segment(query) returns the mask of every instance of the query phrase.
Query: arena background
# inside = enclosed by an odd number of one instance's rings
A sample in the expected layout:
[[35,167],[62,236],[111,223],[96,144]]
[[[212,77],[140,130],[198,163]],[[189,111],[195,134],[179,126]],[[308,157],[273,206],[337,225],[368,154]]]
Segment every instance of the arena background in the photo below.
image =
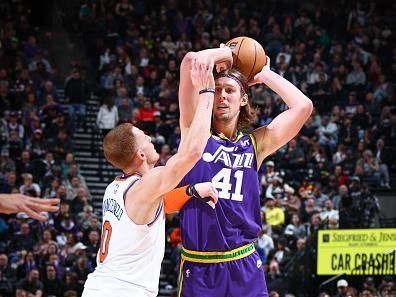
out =
[[[0,8],[0,193],[20,192],[33,196],[62,198],[60,214],[49,214],[49,222],[41,224],[21,214],[0,217],[0,296],[40,296],[40,291],[46,296],[80,296],[86,276],[95,268],[95,258],[100,240],[101,201],[106,185],[119,173],[104,161],[101,146],[102,134],[116,122],[130,121],[150,133],[161,155],[160,163],[164,164],[176,149],[180,138],[177,101],[178,67],[185,53],[219,45],[232,37],[249,36],[260,42],[271,59],[271,67],[300,88],[314,102],[315,112],[296,139],[269,158],[261,168],[263,227],[257,245],[263,260],[271,296],[347,296],[395,296],[396,198],[395,163],[396,139],[395,36],[396,4],[388,1],[147,1],[1,1]],[[159,296],[175,296],[180,240],[177,215],[171,215],[167,222],[168,241],[161,274]],[[251,88],[250,99],[257,108],[257,126],[269,123],[285,106],[279,97],[263,86]],[[265,206],[268,199],[276,199],[279,217],[265,220],[272,210]]]

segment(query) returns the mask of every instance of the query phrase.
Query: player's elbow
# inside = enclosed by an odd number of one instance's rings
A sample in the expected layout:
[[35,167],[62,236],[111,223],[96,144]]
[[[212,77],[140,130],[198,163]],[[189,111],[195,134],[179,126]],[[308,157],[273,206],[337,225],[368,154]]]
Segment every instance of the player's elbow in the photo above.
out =
[[181,65],[190,65],[195,57],[196,57],[196,53],[194,52],[188,52],[184,57],[182,61]]
[[305,115],[306,118],[310,118],[309,117],[312,113],[313,109],[313,105],[312,101],[308,98],[307,97],[303,104],[301,104],[300,109],[301,109],[300,112]]

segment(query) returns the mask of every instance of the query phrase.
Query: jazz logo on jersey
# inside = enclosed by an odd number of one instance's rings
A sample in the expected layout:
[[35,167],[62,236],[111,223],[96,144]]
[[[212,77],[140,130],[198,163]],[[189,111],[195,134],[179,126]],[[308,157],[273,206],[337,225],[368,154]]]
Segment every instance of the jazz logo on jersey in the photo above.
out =
[[251,168],[253,159],[253,153],[238,153],[240,154],[235,153],[237,147],[225,147],[221,145],[217,149],[214,154],[209,153],[205,152],[202,159],[206,162],[211,163],[211,162],[215,163],[219,162],[224,163],[224,165],[230,168]]

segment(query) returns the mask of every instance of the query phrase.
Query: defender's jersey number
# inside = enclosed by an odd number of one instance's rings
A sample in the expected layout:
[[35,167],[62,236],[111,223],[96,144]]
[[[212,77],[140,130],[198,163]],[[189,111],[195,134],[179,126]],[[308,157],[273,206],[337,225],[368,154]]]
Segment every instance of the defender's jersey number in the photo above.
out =
[[229,168],[222,168],[212,179],[213,186],[218,189],[219,198],[226,199],[230,199],[236,201],[243,201],[243,194],[241,193],[243,178],[243,171],[239,170],[235,171],[233,178],[235,179],[235,187],[233,193],[231,194],[232,187],[234,183],[231,183],[231,176],[232,170]]
[[106,220],[103,225],[102,230],[100,247],[99,252],[99,259],[101,263],[104,262],[104,261],[108,254],[109,244],[112,232],[112,228],[110,222],[107,220]]

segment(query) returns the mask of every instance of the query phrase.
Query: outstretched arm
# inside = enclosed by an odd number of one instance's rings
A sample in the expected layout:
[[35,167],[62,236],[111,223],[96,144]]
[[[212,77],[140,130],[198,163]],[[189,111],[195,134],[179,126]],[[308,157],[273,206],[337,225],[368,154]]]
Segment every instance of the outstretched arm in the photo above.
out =
[[199,52],[190,52],[186,54],[182,61],[180,68],[180,80],[178,98],[179,96],[180,120],[180,125],[183,138],[186,133],[186,129],[188,129],[191,125],[192,121],[199,98],[198,92],[194,91],[194,86],[191,80],[190,73],[192,63],[195,58],[200,58],[208,61],[213,59],[214,64],[225,62],[230,66],[232,65],[232,53],[230,47],[224,47],[218,48],[204,50]]
[[267,64],[260,73],[259,72],[249,84],[264,83],[272,90],[278,94],[287,105],[290,108],[280,114],[267,126],[260,127],[253,131],[253,135],[255,136],[257,143],[257,155],[258,168],[266,157],[274,152],[279,148],[284,145],[297,135],[304,124],[311,114],[313,108],[312,101],[307,97],[295,86],[281,76],[270,70],[270,61],[267,56]]
[[20,212],[25,212],[29,216],[37,220],[44,221],[48,219],[40,213],[43,212],[55,212],[59,209],[58,205],[60,201],[59,199],[55,199],[35,198],[28,196],[20,194],[0,194],[0,213],[9,214]]
[[179,211],[191,198],[199,199],[202,203],[206,203],[214,209],[218,199],[218,193],[216,189],[211,182],[206,182],[204,183],[199,183],[181,187],[175,189],[165,194],[164,199],[164,205],[165,213],[167,214]]
[[194,89],[203,91],[198,93],[199,99],[194,117],[190,128],[179,148],[178,152],[171,158],[170,158],[165,166],[154,168],[142,177],[141,181],[128,192],[127,197],[126,206],[128,214],[136,223],[146,223],[152,217],[150,213],[163,195],[175,188],[180,181],[193,167],[200,159],[210,135],[210,123],[214,97],[214,92],[209,89],[214,89],[213,66],[213,62],[208,65],[201,59],[195,59],[192,64],[192,68],[190,73],[192,82]]

